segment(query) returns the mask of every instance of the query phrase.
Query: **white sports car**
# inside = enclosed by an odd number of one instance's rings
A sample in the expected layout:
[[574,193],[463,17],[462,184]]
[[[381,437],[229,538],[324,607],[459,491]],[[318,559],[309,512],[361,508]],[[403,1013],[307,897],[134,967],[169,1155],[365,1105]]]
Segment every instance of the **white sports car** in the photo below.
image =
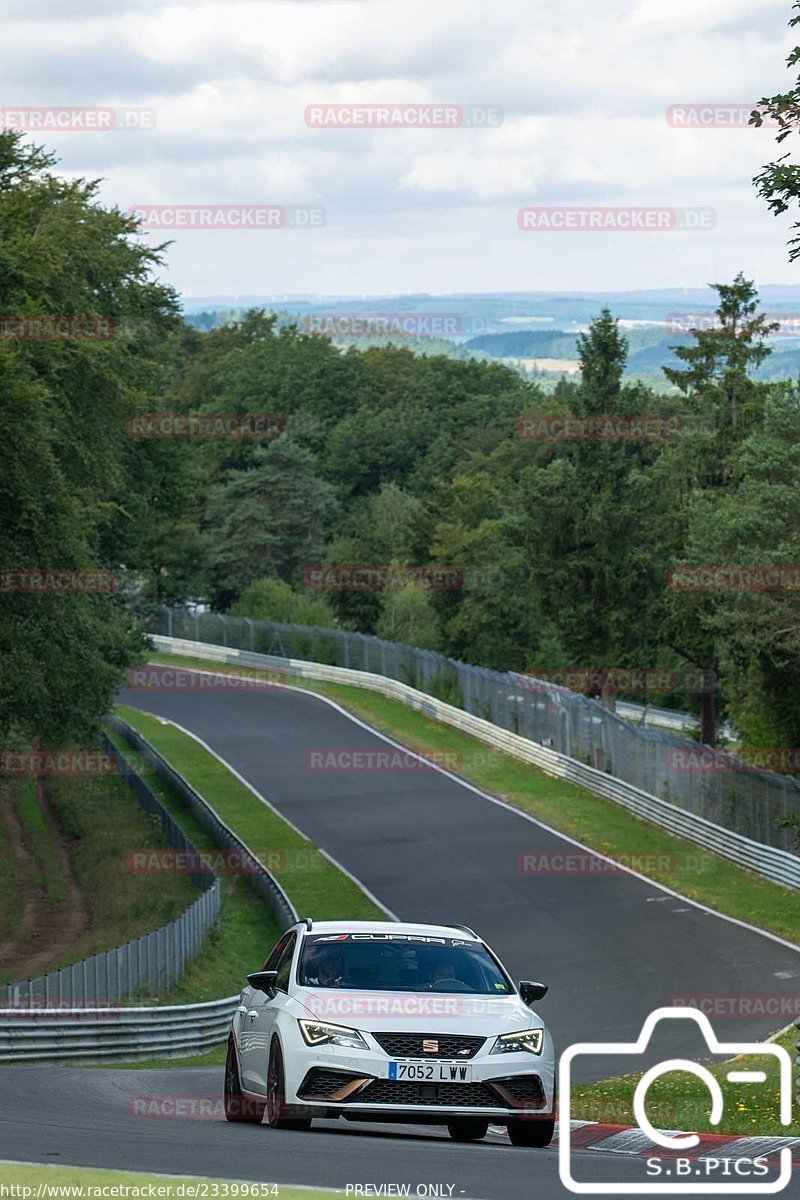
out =
[[381,922],[302,920],[286,931],[260,970],[250,975],[232,1022],[225,1074],[225,1112],[230,1121],[262,1121],[279,1128],[308,1129],[314,1117],[444,1124],[457,1142],[482,1139],[491,1123],[504,1124],[514,1145],[546,1146],[553,1136],[556,1102],[554,1047],[549,1032],[531,1005],[546,995],[546,985],[527,981],[515,985],[491,949],[468,927]]

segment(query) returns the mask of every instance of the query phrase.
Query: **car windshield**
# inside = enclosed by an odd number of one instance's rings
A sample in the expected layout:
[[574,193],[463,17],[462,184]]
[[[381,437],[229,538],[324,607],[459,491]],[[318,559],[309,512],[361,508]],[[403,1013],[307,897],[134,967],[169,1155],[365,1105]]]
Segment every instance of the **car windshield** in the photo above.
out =
[[348,934],[309,936],[305,938],[297,975],[298,984],[305,987],[416,992],[424,991],[502,995],[513,994],[513,987],[497,962],[481,944],[456,938],[352,933]]

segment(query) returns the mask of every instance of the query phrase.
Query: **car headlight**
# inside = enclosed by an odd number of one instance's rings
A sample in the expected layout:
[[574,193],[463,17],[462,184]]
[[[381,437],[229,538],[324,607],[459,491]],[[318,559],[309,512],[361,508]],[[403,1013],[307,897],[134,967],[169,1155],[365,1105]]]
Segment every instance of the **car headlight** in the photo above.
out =
[[313,1046],[333,1045],[357,1049],[368,1049],[368,1045],[358,1030],[325,1022],[299,1019],[298,1022],[304,1039],[308,1045]]
[[535,1054],[541,1054],[544,1038],[544,1028],[535,1028],[498,1036],[490,1054],[507,1053],[516,1053],[525,1051]]

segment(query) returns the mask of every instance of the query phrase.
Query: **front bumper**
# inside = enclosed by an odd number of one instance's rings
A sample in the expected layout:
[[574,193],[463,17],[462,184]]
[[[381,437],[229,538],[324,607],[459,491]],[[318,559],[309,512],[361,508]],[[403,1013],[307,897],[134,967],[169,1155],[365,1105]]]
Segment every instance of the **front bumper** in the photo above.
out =
[[470,1059],[453,1060],[435,1059],[435,1063],[471,1067],[470,1082],[433,1082],[399,1081],[388,1078],[389,1056],[384,1052],[342,1050],[334,1047],[314,1048],[302,1047],[296,1054],[286,1055],[286,1099],[293,1109],[322,1110],[348,1116],[403,1114],[445,1118],[449,1116],[485,1116],[490,1119],[504,1120],[514,1116],[529,1119],[552,1117],[554,1109],[555,1069],[552,1054],[532,1055],[528,1053],[493,1055],[483,1052]]

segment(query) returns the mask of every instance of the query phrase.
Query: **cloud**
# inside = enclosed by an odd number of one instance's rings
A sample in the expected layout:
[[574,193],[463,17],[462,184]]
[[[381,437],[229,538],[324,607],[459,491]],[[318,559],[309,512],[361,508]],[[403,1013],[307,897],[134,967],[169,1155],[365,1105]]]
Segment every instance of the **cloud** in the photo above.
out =
[[[406,0],[158,0],[72,0],[32,0],[4,22],[2,102],[11,105],[130,105],[156,109],[157,125],[153,132],[55,135],[48,139],[69,175],[105,176],[103,197],[125,208],[134,203],[319,203],[329,211],[325,230],[255,243],[249,234],[180,234],[170,255],[175,285],[202,292],[308,290],[390,290],[395,287],[434,290],[529,287],[532,261],[541,287],[603,287],[629,275],[631,286],[705,281],[751,262],[785,280],[783,233],[755,198],[750,179],[777,152],[769,130],[678,131],[666,123],[668,105],[700,101],[748,103],[787,84],[785,58],[792,46],[786,0],[669,0],[565,0],[558,6],[527,0]],[[543,203],[709,205],[719,210],[718,230],[701,242],[570,237],[520,241],[514,225],[515,206]],[[318,103],[445,103],[494,105],[504,109],[504,123],[491,129],[314,129],[305,124],[305,108]]]

